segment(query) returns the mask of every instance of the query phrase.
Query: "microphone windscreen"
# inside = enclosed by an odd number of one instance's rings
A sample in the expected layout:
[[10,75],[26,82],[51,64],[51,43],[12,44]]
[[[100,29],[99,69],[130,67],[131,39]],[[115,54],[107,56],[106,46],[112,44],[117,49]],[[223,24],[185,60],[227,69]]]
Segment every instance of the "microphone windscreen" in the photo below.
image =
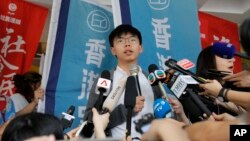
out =
[[158,66],[154,64],[150,64],[152,65],[149,65],[148,69],[149,73],[154,72],[156,70],[158,70]]
[[170,68],[176,68],[177,64],[176,66],[177,62],[177,61],[171,58],[169,58],[166,62],[165,60],[165,65]]
[[167,100],[166,100],[162,98],[158,98],[160,99],[156,99],[154,102],[154,114],[155,118],[163,118],[168,117],[168,114],[170,118],[171,114],[171,107]]
[[69,115],[73,115],[75,110],[75,106],[71,105],[67,111],[67,112]]
[[108,70],[104,70],[103,72],[102,70],[101,77],[101,78],[110,79],[110,72]]
[[131,65],[129,70],[131,75],[137,75],[139,71],[139,67],[135,64],[133,64]]
[[125,107],[128,108],[128,107],[131,108],[135,106],[136,102],[136,96],[138,95],[136,85],[137,85],[136,82],[136,78],[132,76],[129,76],[127,79],[125,92],[124,103]]
[[236,50],[235,46],[229,43],[221,42],[215,42],[212,46],[212,53],[222,58],[229,59],[233,58],[236,51]]

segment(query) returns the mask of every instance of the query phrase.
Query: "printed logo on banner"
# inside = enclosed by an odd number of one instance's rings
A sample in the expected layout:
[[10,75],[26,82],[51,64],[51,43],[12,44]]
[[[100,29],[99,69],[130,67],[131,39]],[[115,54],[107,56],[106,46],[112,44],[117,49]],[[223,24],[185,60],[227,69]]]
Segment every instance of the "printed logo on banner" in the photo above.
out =
[[[17,9],[17,7],[15,3],[10,3],[8,7],[10,11],[15,12]],[[14,13],[13,12],[13,14],[14,14]]]
[[170,0],[147,0],[148,3],[151,8],[155,10],[162,10],[167,8],[168,7],[169,7]]
[[88,15],[87,19],[87,23],[90,29],[97,32],[106,32],[110,30],[110,22],[108,17],[104,12],[97,10],[93,10],[95,11],[91,11]]

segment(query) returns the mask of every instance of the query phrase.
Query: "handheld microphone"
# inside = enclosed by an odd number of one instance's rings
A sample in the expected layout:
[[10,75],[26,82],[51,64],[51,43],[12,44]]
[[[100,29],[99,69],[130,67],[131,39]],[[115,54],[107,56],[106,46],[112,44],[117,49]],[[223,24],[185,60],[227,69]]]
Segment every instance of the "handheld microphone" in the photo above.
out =
[[61,121],[63,128],[63,130],[67,128],[71,127],[72,124],[74,119],[76,118],[73,116],[75,110],[75,106],[71,105],[68,109],[66,113],[64,112],[63,111]]
[[131,76],[130,75],[127,79],[125,93],[124,100],[124,104],[127,109],[127,114],[126,131],[126,136],[130,136],[131,134],[131,125],[132,111],[136,103],[136,96],[138,95],[137,91],[138,93],[136,86],[136,81],[135,77]]
[[138,65],[134,64],[133,63],[130,67],[130,71],[129,69],[131,75],[135,77],[137,87],[136,87],[138,95],[141,96],[141,91],[138,77],[139,68]]
[[169,88],[178,99],[184,95],[188,95],[201,111],[205,113],[209,116],[211,115],[211,112],[207,107],[200,99],[197,94],[194,93],[192,89],[197,90],[199,90],[198,84],[199,84],[194,78],[188,75],[184,75],[176,74],[172,77],[172,79],[167,82],[165,81],[167,84],[167,85]]
[[206,80],[202,78],[198,77],[193,73],[190,71],[185,70],[179,66],[177,65],[177,61],[171,58],[169,59],[165,62],[166,67],[167,65],[168,67],[180,72],[184,74],[189,75],[194,78],[194,79],[200,83],[206,83]]
[[205,74],[209,79],[215,79],[222,78],[226,76],[231,74],[231,72],[224,71],[220,71],[212,69],[210,69],[206,71]]
[[[105,70],[103,71],[102,71],[101,75],[97,82],[96,91],[96,93],[100,93],[99,94],[98,98],[94,105],[94,107],[98,110],[96,111],[101,111],[102,109],[103,102],[105,97],[106,100],[106,96],[104,97],[104,94],[109,92],[110,86],[111,88],[110,72],[106,70]],[[81,126],[82,130],[80,131],[79,131],[81,136],[86,137],[88,138],[92,136],[94,131],[94,125],[92,120],[93,116],[93,114],[91,111],[89,115],[88,114],[87,122],[82,124]]]
[[160,89],[162,94],[162,96],[166,96],[167,100],[168,98],[168,96],[162,84],[162,81],[163,83],[166,79],[166,75],[164,71],[163,70],[159,70],[157,66],[155,64],[151,64],[150,66],[149,64],[148,70],[149,72],[148,79],[151,85],[153,86],[157,85]]
[[153,105],[154,109],[154,114],[155,118],[159,119],[160,118],[170,118],[171,116],[171,112],[172,110],[167,100],[163,99],[164,98],[160,98],[154,101],[154,107]]
[[106,98],[111,86],[110,73],[109,71],[105,70],[103,71],[102,72],[100,78],[98,80],[96,88],[96,93],[100,94],[99,95],[97,100],[94,106],[97,110],[98,111],[100,111],[102,108],[103,102]]
[[124,76],[123,78],[119,80],[116,86],[112,89],[110,93],[106,99],[103,104],[103,107],[101,113],[111,112],[110,113],[114,110],[114,109],[119,100],[122,95],[125,88],[125,84],[127,80],[126,79]]

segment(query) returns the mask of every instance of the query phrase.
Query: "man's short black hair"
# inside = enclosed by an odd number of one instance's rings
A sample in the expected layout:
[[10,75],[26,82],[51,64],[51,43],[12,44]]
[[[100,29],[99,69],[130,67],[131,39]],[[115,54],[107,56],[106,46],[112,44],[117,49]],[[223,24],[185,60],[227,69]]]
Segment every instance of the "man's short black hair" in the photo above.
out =
[[142,39],[140,31],[131,25],[127,24],[123,24],[118,26],[110,33],[109,38],[109,42],[111,47],[113,47],[113,42],[115,37],[119,37],[123,34],[132,33],[130,34],[135,35],[139,38],[140,46],[142,43]]

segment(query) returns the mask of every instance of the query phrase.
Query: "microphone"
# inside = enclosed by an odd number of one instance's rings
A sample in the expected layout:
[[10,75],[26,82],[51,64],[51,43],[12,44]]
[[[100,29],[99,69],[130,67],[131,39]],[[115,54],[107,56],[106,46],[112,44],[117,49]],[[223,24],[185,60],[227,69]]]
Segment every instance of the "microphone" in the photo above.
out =
[[141,91],[138,77],[139,68],[138,65],[134,64],[133,63],[130,67],[130,71],[129,69],[131,76],[134,76],[135,78],[137,87],[136,88],[138,95],[141,96]]
[[125,84],[127,80],[126,79],[124,76],[123,78],[119,80],[116,86],[116,87],[113,88],[110,93],[106,99],[103,104],[103,109],[102,107],[101,113],[105,113],[107,112],[111,113],[114,109],[119,100],[122,95],[125,88]]
[[160,99],[156,99],[154,102],[154,107],[153,105],[154,111],[154,117],[158,119],[161,118],[170,118],[171,116],[171,111],[172,111],[171,107],[168,102],[168,101],[162,98],[158,98]]
[[[96,88],[96,93],[99,94],[98,98],[94,106],[97,110],[98,111],[100,111],[102,108],[103,103],[107,96],[107,94],[110,90],[111,84],[110,76],[110,72],[106,70],[105,70],[103,71],[102,72],[100,78],[98,80]],[[92,121],[92,118],[91,119]]]
[[168,96],[162,84],[162,81],[163,83],[166,79],[166,74],[163,70],[159,70],[157,66],[155,64],[151,64],[150,66],[149,64],[148,70],[149,72],[148,79],[151,85],[153,86],[157,85],[160,89],[162,94],[162,96],[166,96],[167,100],[168,98]]
[[[197,94],[194,93],[194,90],[199,90],[198,84],[199,84],[194,78],[189,75],[182,75],[174,73],[174,76],[173,74],[172,79],[167,82],[165,80],[165,82],[169,88],[177,98],[179,98],[184,95],[189,96],[192,100],[199,108],[201,110],[209,116],[211,115],[211,112],[206,106],[200,99]],[[199,77],[194,76],[197,78]]]
[[187,70],[185,70],[181,67],[177,65],[177,61],[171,58],[169,59],[165,62],[166,67],[167,65],[168,67],[180,72],[186,75],[188,75],[192,77],[197,81],[200,83],[206,83],[206,80],[204,78],[198,77],[192,72]]
[[126,137],[131,135],[131,125],[132,111],[136,103],[136,96],[138,96],[136,85],[136,78],[132,76],[129,76],[127,79],[125,93],[124,100],[124,104],[127,109],[127,114],[126,131]]
[[66,113],[64,112],[63,111],[61,121],[63,128],[63,130],[67,128],[71,127],[72,124],[74,119],[76,118],[73,116],[75,110],[75,106],[71,105],[68,109]]
[[[104,97],[104,94],[108,95],[107,94],[109,91],[111,86],[110,73],[109,71],[105,70],[103,71],[102,71],[101,75],[98,79],[95,91],[96,91],[97,94],[99,94],[98,98],[94,105],[94,107],[98,110],[96,111],[101,111],[104,99],[106,99],[107,96]],[[93,116],[93,114],[91,111],[89,115],[88,114],[87,122],[84,122],[81,126],[82,130],[80,131],[79,131],[81,136],[86,137],[88,138],[92,136],[94,131],[94,125],[92,120]]]

